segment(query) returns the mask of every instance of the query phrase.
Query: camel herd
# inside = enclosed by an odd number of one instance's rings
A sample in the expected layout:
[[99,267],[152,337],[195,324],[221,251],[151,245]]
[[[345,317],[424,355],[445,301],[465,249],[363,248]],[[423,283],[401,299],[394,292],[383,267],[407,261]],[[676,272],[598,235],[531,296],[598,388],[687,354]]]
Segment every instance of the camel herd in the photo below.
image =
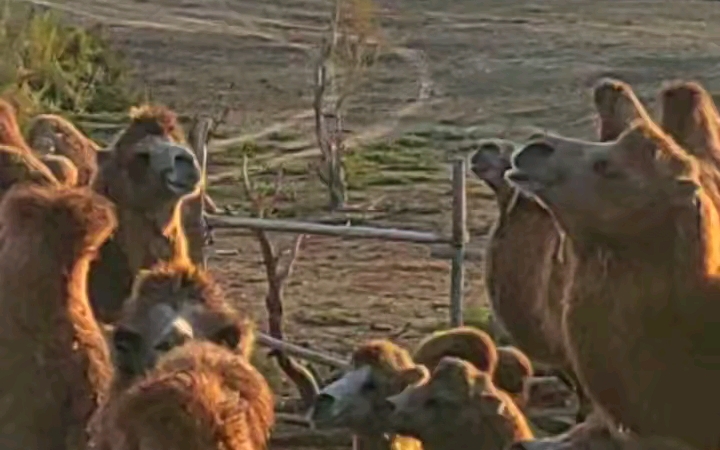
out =
[[[604,78],[592,90],[598,121],[597,143],[548,133],[532,135],[525,144],[496,139],[479,142],[471,161],[472,171],[494,191],[500,212],[487,249],[485,279],[494,315],[515,346],[498,346],[486,332],[466,326],[430,334],[412,352],[384,338],[360,343],[351,355],[351,368],[319,391],[306,417],[315,428],[350,428],[357,448],[368,450],[506,450],[581,450],[720,449],[720,331],[720,123],[720,116],[710,95],[697,83],[673,82],[661,89],[657,117],[653,118],[626,83]],[[265,450],[275,421],[274,396],[266,380],[249,362],[255,346],[255,324],[234,307],[202,264],[204,194],[196,149],[207,136],[185,136],[172,110],[154,104],[131,109],[129,124],[104,149],[58,115],[37,115],[23,136],[11,104],[0,100],[0,340],[0,448],[56,450]],[[578,398],[577,424],[563,434],[548,437],[529,417],[531,383],[537,367],[545,367],[568,384]]]

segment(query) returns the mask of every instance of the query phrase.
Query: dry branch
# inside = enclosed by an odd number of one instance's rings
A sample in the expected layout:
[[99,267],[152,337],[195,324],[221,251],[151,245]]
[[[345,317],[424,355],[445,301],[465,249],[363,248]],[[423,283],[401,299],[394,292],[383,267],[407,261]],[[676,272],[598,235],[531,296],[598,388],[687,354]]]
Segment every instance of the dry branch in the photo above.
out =
[[[265,301],[268,314],[268,329],[270,336],[280,341],[284,340],[282,327],[283,315],[283,290],[286,280],[291,273],[303,240],[304,235],[300,234],[295,237],[292,245],[288,251],[277,250],[264,230],[254,228],[253,232],[259,244],[265,267],[268,285],[268,290]],[[318,383],[308,369],[298,363],[281,350],[274,349],[271,354],[276,357],[278,364],[291,381],[296,385],[304,405],[309,408],[319,390]],[[261,218],[265,215],[267,210],[278,201],[282,185],[282,172],[276,177],[273,195],[266,197],[258,195],[249,178],[247,156],[243,156],[242,172],[243,188],[252,208],[254,214]]]

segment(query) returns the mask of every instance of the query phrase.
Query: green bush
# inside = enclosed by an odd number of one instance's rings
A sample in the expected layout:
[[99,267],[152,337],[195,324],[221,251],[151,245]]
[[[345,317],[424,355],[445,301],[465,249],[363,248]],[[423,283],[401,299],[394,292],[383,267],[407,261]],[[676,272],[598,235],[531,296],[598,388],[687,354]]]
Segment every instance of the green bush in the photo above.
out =
[[103,111],[125,111],[138,98],[130,88],[129,75],[121,55],[111,48],[99,29],[87,29],[65,23],[53,11],[41,11],[20,5],[6,3],[0,19],[0,94],[13,100],[19,108],[20,115],[42,112],[54,112],[89,113]]

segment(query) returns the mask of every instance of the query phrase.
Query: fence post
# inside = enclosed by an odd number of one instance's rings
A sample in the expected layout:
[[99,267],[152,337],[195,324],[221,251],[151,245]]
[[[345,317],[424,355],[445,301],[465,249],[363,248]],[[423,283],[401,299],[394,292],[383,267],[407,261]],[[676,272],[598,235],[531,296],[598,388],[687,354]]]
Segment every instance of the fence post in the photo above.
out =
[[467,228],[466,221],[467,217],[466,202],[466,158],[459,158],[453,162],[452,182],[453,188],[453,209],[452,240],[453,254],[451,264],[450,320],[451,327],[462,326],[463,320],[464,263],[465,247],[467,240]]

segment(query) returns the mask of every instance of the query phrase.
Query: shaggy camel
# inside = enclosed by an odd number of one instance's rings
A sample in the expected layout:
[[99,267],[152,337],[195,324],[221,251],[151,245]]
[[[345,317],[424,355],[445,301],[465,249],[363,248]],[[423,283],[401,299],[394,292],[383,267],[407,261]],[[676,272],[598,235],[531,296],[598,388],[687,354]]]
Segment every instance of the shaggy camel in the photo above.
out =
[[[516,146],[511,141],[491,140],[482,143],[471,159],[472,171],[495,192],[500,214],[491,232],[486,255],[485,279],[492,308],[499,323],[510,335],[520,348],[534,360],[554,368],[553,372],[574,389],[578,396],[580,405],[576,419],[581,422],[592,407],[584,394],[565,353],[561,325],[562,309],[561,300],[572,270],[570,263],[571,246],[564,240],[548,211],[532,198],[521,194],[503,179],[503,175],[510,167],[510,157]],[[615,138],[637,117],[646,113],[642,105],[628,85],[618,80],[603,78],[593,87],[592,98],[598,117],[598,135],[602,141]]]
[[643,436],[666,436],[699,448],[717,448],[720,443],[717,408],[720,403],[720,359],[720,327],[720,234],[718,183],[720,175],[714,164],[690,156],[648,118],[641,118],[611,143],[595,143],[555,136],[531,142],[512,157],[513,168],[505,174],[508,180],[549,207],[572,240],[576,262],[563,319],[567,350],[583,386],[601,410],[607,425],[619,426]]
[[0,205],[0,315],[2,322],[0,329],[0,356],[3,362],[3,379],[0,385],[0,445],[3,449],[83,449],[88,437],[85,429],[92,414],[107,396],[112,376],[112,366],[106,343],[88,302],[86,284],[90,262],[117,224],[111,203],[88,189],[50,187],[25,185],[15,187],[5,195]]
[[[418,449],[416,441],[394,436],[387,437],[387,412],[385,398],[398,393],[414,378],[422,377],[421,368],[425,366],[432,370],[442,357],[449,355],[462,358],[490,373],[507,376],[509,380],[499,379],[498,383],[508,385],[511,389],[516,388],[518,380],[523,378],[522,372],[528,370],[514,353],[503,351],[508,354],[501,360],[508,365],[502,369],[498,367],[499,357],[495,344],[485,332],[469,327],[461,327],[434,333],[420,343],[412,358],[407,351],[386,340],[373,340],[360,346],[353,355],[353,369],[323,389],[317,399],[310,417],[317,427],[347,427],[356,432],[358,441],[371,448],[393,448],[393,444]],[[523,392],[515,392],[522,396]]]
[[180,206],[182,198],[196,192],[201,176],[197,160],[192,151],[183,145],[177,144],[178,127],[175,114],[166,108],[152,105],[146,105],[131,111],[132,122],[113,143],[93,182],[93,188],[114,202],[117,210],[119,226],[113,237],[101,249],[100,257],[92,266],[90,276],[90,297],[97,319],[110,324],[117,319],[125,299],[130,292],[134,276],[139,270],[150,267],[157,262],[171,257],[171,241],[183,232],[180,223]]
[[113,397],[105,407],[99,419],[97,428],[93,428],[93,449],[100,450],[266,450],[270,430],[274,423],[274,403],[272,393],[266,381],[245,357],[221,346],[206,342],[191,342],[174,349],[162,358],[155,369],[125,391]]
[[502,450],[514,442],[532,439],[533,435],[525,417],[508,394],[495,387],[489,374],[479,370],[467,361],[453,357],[443,357],[430,376],[426,370],[423,378],[409,385],[399,394],[389,397],[386,401],[391,413],[388,419],[391,431],[420,439],[425,450],[467,449]]
[[[109,154],[90,138],[85,135],[66,119],[58,115],[50,114],[43,114],[33,118],[30,125],[27,139],[31,147],[37,152],[59,154],[67,157],[77,166],[80,173],[79,183],[83,185],[91,184],[98,170],[98,166],[103,165]],[[203,247],[207,232],[204,222],[200,220],[203,206],[206,212],[217,212],[217,208],[209,195],[203,192],[203,198],[194,195],[185,198],[183,202],[182,224],[190,242],[191,256],[194,262],[199,263],[204,260]],[[203,123],[199,123],[188,132],[188,139],[194,152],[199,159],[206,141],[208,130],[202,128]],[[177,122],[168,137],[174,142],[181,145],[187,145],[184,134]]]
[[222,290],[209,273],[193,264],[189,259],[186,242],[182,237],[176,243],[174,255],[170,261],[158,263],[150,269],[141,271],[137,276],[131,294],[124,307],[112,336],[116,368],[116,380],[114,389],[122,389],[138,376],[153,368],[159,357],[173,348],[189,340],[205,340],[224,345],[246,358],[250,357],[254,343],[255,333],[254,323],[229,306]]

